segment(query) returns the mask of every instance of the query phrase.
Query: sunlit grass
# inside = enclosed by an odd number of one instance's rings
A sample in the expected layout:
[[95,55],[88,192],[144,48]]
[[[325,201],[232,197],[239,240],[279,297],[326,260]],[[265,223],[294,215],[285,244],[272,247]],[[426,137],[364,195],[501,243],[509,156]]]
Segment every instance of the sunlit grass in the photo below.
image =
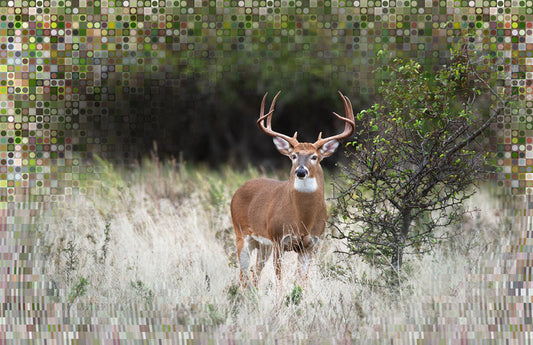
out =
[[485,186],[469,203],[480,210],[471,214],[456,228],[457,238],[439,247],[434,254],[408,258],[399,291],[392,291],[382,286],[379,273],[355,256],[350,257],[335,252],[343,249],[343,243],[331,238],[328,228],[312,262],[308,282],[303,286],[296,279],[296,254],[286,255],[281,297],[276,295],[275,278],[271,260],[265,267],[258,288],[241,291],[238,285],[238,269],[229,205],[234,192],[245,180],[267,174],[254,168],[239,172],[227,167],[214,171],[204,167],[193,167],[177,161],[160,162],[155,156],[136,167],[119,169],[104,161],[99,161],[101,188],[85,197],[75,200],[71,207],[50,211],[41,218],[38,243],[46,262],[44,271],[58,302],[81,305],[122,305],[127,310],[156,310],[179,324],[231,325],[244,336],[270,338],[281,332],[301,332],[309,337],[333,337],[363,338],[376,336],[372,326],[388,320],[393,324],[407,319],[436,320],[444,313],[438,304],[453,297],[468,301],[471,287],[482,270],[487,253],[496,252],[509,241],[496,200]]

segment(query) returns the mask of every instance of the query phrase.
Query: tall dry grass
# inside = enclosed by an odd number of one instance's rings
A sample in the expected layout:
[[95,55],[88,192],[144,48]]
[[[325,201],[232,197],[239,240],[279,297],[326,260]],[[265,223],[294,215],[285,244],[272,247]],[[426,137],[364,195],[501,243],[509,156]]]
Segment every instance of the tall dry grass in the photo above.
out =
[[163,163],[153,158],[132,169],[117,169],[102,160],[99,164],[101,187],[89,195],[73,201],[70,207],[47,211],[40,222],[38,243],[46,263],[43,268],[56,301],[73,305],[120,305],[126,310],[154,310],[180,324],[197,324],[230,326],[244,337],[267,339],[287,331],[304,338],[330,336],[346,339],[379,337],[395,331],[374,326],[386,323],[439,322],[439,317],[446,317],[440,303],[451,300],[468,301],[478,273],[483,270],[485,256],[508,244],[509,240],[496,198],[485,187],[468,203],[477,209],[455,228],[457,238],[438,247],[433,254],[407,259],[399,290],[395,291],[382,287],[379,273],[355,256],[344,256],[335,251],[343,249],[343,242],[332,239],[328,228],[312,262],[308,281],[303,289],[295,279],[297,256],[290,254],[285,256],[281,296],[276,296],[275,277],[271,260],[264,269],[258,288],[241,291],[238,286],[238,271],[229,205],[233,193],[245,180],[265,174],[255,169],[237,173],[229,167],[216,171],[198,167],[194,168],[174,161]]

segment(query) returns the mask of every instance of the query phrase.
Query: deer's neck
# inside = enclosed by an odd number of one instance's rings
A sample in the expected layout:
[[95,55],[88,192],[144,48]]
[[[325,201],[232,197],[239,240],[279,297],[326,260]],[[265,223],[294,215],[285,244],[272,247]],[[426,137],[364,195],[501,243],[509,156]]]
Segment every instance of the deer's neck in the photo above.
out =
[[313,178],[309,178],[303,179],[295,178],[292,185],[295,191],[300,193],[309,194],[317,192],[319,188],[319,182],[318,182],[316,177],[311,177]]
[[324,192],[324,184],[323,177],[316,177],[314,178],[309,178],[298,181],[298,179],[290,181],[291,185],[291,189],[290,193],[293,206],[300,220],[307,225],[313,223],[318,215],[321,215],[324,207],[325,209]]

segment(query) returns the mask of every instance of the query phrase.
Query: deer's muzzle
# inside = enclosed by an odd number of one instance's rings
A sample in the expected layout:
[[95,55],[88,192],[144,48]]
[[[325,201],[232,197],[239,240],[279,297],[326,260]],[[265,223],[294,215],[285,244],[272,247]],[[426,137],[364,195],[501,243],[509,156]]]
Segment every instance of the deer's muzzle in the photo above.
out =
[[308,173],[308,169],[303,166],[298,166],[295,172],[296,176],[299,178],[303,179],[303,178],[307,177]]

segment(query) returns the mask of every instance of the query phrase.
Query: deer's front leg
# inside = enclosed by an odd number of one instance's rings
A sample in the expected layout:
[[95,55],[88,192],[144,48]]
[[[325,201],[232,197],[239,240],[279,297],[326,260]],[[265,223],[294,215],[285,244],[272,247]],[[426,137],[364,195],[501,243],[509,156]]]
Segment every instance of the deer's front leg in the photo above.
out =
[[273,263],[277,279],[277,285],[281,283],[282,276],[281,267],[282,263],[283,249],[281,246],[278,245],[273,248]]
[[301,281],[305,282],[307,279],[310,261],[314,250],[314,246],[319,242],[319,236],[308,235],[303,238],[302,243],[303,249],[298,255],[298,263],[299,261],[298,269],[299,277]]

